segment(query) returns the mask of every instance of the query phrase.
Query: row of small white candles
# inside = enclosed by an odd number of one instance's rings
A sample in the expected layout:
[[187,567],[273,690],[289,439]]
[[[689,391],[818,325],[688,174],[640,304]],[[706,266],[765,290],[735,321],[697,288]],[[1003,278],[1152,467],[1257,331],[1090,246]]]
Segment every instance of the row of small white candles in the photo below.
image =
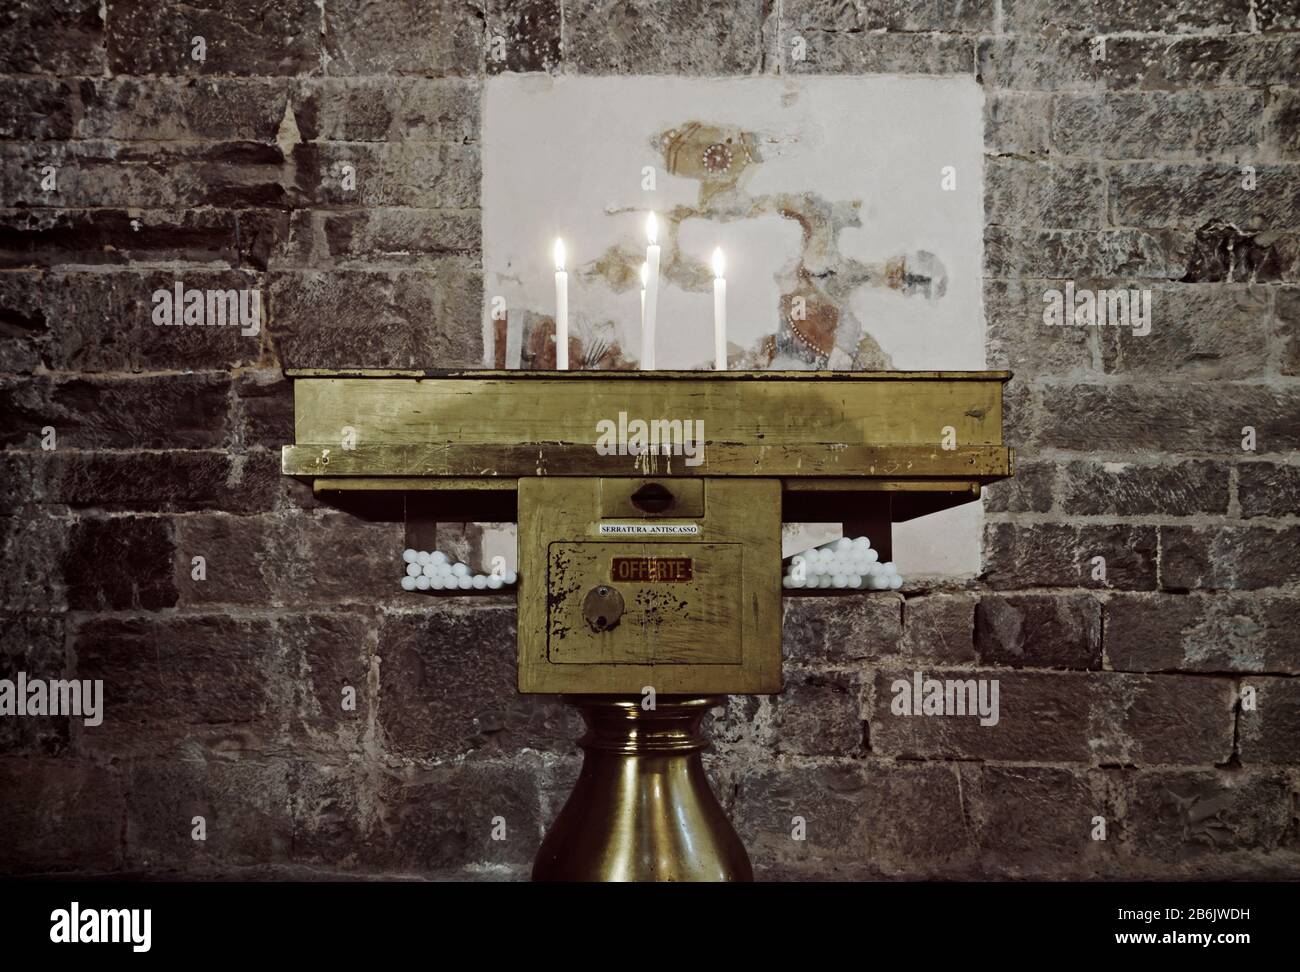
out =
[[896,590],[902,586],[903,581],[893,562],[879,562],[879,554],[870,545],[869,538],[862,536],[854,539],[842,538],[793,556],[782,582],[784,588],[809,589],[814,588]]
[[[646,221],[647,246],[646,259],[640,268],[641,290],[641,370],[655,370],[656,328],[661,249],[657,242],[657,219],[652,211]],[[568,370],[568,274],[565,269],[566,253],[562,239],[557,238],[554,245],[555,273],[555,316],[556,366],[558,370]],[[715,370],[726,370],[726,289],[724,256],[720,248],[715,248],[712,257],[713,271]]]
[[406,564],[405,573],[400,582],[402,590],[444,590],[497,589],[515,584],[517,577],[515,571],[487,574],[475,573],[464,563],[454,562],[442,551],[419,551],[409,548],[403,551],[403,560]]

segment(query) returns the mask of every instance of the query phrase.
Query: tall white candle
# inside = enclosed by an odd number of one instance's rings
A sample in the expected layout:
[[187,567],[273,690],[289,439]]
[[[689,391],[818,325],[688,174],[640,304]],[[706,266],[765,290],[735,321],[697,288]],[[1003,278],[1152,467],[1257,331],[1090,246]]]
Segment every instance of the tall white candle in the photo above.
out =
[[714,274],[714,320],[715,370],[727,370],[726,335],[726,282],[724,276],[725,267],[723,254],[720,248],[715,248],[712,259]]
[[556,352],[556,366],[558,370],[568,370],[568,317],[567,294],[567,274],[564,269],[565,261],[565,249],[562,240],[557,237],[554,248],[554,255],[556,266],[555,281],[556,295],[555,330]]
[[646,290],[648,275],[648,265],[643,261],[640,270],[640,280],[641,284],[640,293],[640,299],[641,325],[644,330],[645,312]]
[[645,223],[648,242],[646,262],[647,266],[647,274],[645,304],[643,316],[641,366],[642,370],[655,370],[655,339],[658,283],[660,263],[660,248],[657,242],[657,221],[654,213],[650,212]]

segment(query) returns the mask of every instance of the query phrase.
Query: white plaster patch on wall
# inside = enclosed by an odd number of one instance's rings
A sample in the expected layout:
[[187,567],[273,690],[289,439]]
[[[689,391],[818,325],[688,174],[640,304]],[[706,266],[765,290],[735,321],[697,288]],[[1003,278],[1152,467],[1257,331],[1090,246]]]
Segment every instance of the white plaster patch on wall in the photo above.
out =
[[[524,367],[554,367],[552,240],[563,236],[570,259],[570,330],[581,347],[575,366],[634,369],[639,355],[639,266],[644,254],[644,215],[652,208],[661,216],[664,272],[659,305],[658,366],[665,368],[708,368],[712,352],[710,251],[720,245],[727,255],[729,352],[733,368],[976,369],[985,367],[982,298],[983,183],[983,93],[973,79],[873,76],[710,79],[654,77],[589,77],[503,74],[485,79],[483,114],[483,251],[486,318],[493,297],[501,297],[524,331]],[[981,506],[971,503],[955,512],[898,527],[895,559],[913,574],[978,572]],[[655,169],[654,191],[642,189],[645,166]],[[795,297],[808,309],[804,320],[791,312]],[[494,344],[497,328],[488,320],[484,338]],[[945,191],[945,166],[957,183]]]
[[[715,244],[727,251],[731,340],[743,350],[786,325],[781,297],[799,289],[798,273],[845,278],[843,291],[824,286],[818,295],[839,315],[854,315],[896,368],[980,368],[984,362],[982,309],[982,92],[972,78],[818,77],[721,79],[499,75],[485,81],[483,188],[485,289],[505,297],[510,308],[547,316],[552,310],[551,242],[562,234],[574,266],[569,312],[577,327],[609,325],[634,364],[640,306],[635,271],[644,250],[643,215],[652,207],[669,223],[664,242],[665,283],[660,299],[661,367],[703,367],[711,356],[708,255]],[[693,162],[708,139],[684,136],[669,159],[663,137],[695,122],[732,136],[730,169],[701,176]],[[860,334],[840,320],[837,345],[850,356]],[[644,166],[656,167],[654,192],[641,189]],[[952,166],[957,188],[943,190],[943,167]],[[807,210],[790,209],[790,201],[811,202]],[[745,163],[744,136],[755,159]]]

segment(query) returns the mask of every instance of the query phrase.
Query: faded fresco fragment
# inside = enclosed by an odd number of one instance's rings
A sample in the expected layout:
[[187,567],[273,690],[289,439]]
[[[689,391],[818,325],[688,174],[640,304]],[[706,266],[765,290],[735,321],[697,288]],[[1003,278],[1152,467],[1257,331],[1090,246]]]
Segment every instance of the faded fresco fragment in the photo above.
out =
[[[759,134],[730,127],[692,121],[656,135],[652,141],[670,174],[699,182],[699,197],[696,206],[678,206],[666,214],[669,238],[675,238],[674,229],[689,217],[730,222],[772,213],[799,224],[803,244],[798,265],[784,276],[775,330],[753,346],[728,356],[733,368],[767,369],[780,359],[784,368],[798,362],[812,368],[883,370],[893,367],[889,357],[855,317],[846,298],[858,286],[883,286],[932,299],[942,297],[947,279],[935,255],[920,250],[912,260],[902,254],[880,265],[866,265],[840,254],[837,243],[839,232],[845,226],[861,227],[860,200],[832,202],[815,193],[751,195],[744,187],[746,173],[762,162],[758,154]],[[666,278],[686,290],[703,291],[712,286],[709,267],[694,260],[687,266],[677,259],[667,266]]]

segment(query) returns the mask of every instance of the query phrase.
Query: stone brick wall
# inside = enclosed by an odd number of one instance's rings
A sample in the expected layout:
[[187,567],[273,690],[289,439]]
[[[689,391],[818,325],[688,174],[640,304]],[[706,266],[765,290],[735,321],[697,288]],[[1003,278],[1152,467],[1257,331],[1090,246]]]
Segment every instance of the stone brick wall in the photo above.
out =
[[[479,96],[483,76],[498,71],[720,75],[811,72],[973,74],[986,92],[986,284],[989,366],[1013,368],[1008,425],[1021,459],[1016,480],[989,491],[984,577],[967,588],[786,601],[787,692],[778,698],[735,698],[714,724],[710,772],[763,877],[1191,877],[1300,875],[1300,461],[1300,10],[1292,0],[1070,0],[781,2],[254,0],[9,0],[0,7],[0,518],[3,673],[106,679],[104,725],[57,718],[0,720],[0,872],[520,877],[576,775],[575,719],[554,701],[515,694],[512,604],[505,598],[413,609],[391,582],[401,526],[370,523],[323,506],[278,472],[278,446],[293,436],[285,366],[474,366],[480,361]],[[892,717],[890,684],[918,669],[1000,679],[1000,725]],[[262,288],[269,318],[260,336],[151,325],[150,294],[175,284]],[[1150,335],[1041,325],[1043,291],[1071,279],[1079,286],[1152,289],[1156,320]],[[341,164],[356,167],[358,191],[340,191]],[[506,817],[510,839],[491,841],[491,817]],[[341,711],[343,686],[359,690],[356,712]],[[193,816],[207,818],[207,841],[190,839]],[[807,840],[791,840],[792,816],[806,818]],[[491,37],[505,38],[504,62],[487,56]],[[192,580],[192,557],[206,557],[207,581]],[[191,60],[193,36],[206,39],[206,60]]]

